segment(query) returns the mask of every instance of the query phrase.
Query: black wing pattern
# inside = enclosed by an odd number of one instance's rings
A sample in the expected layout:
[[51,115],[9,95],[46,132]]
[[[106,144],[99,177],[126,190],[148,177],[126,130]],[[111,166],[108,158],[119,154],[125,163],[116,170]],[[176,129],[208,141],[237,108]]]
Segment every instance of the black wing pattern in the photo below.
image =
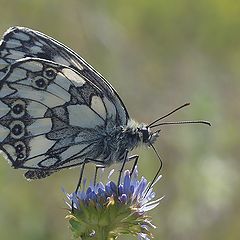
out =
[[10,27],[6,32],[3,37],[0,47],[0,78],[4,75],[7,70],[9,64],[11,64],[17,60],[23,58],[28,57],[32,57],[44,59],[68,66],[79,72],[82,75],[101,89],[101,91],[113,101],[119,113],[120,121],[121,123],[126,124],[129,117],[126,108],[117,93],[108,81],[105,79],[92,67],[82,58],[72,50],[63,44],[56,40],[40,32],[32,30],[28,28],[22,27]]
[[26,28],[14,27],[6,31],[0,46],[0,147],[15,168],[34,169],[34,171],[28,171],[26,177],[31,178],[37,178],[46,177],[56,170],[81,164],[86,157],[95,159],[104,155],[103,142],[108,129],[112,129],[126,125],[129,117],[125,107],[116,92],[108,82],[80,57],[70,49],[53,39],[41,33]]

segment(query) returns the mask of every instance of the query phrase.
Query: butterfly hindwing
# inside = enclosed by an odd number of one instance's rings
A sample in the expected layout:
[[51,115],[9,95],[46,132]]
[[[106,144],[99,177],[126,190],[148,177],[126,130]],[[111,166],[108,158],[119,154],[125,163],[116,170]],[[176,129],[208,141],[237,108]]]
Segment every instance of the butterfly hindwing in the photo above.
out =
[[[99,88],[78,72],[69,67],[46,60],[33,58],[25,58],[14,62],[9,66],[7,71],[0,81],[0,147],[15,168],[36,169],[36,173],[32,170],[26,175],[33,178],[38,177],[44,177],[56,170],[81,164],[86,157],[98,157],[101,151],[101,142],[104,137],[106,125],[112,124],[116,124],[120,118],[115,105],[109,97],[105,96]],[[48,169],[48,173],[43,171]]]

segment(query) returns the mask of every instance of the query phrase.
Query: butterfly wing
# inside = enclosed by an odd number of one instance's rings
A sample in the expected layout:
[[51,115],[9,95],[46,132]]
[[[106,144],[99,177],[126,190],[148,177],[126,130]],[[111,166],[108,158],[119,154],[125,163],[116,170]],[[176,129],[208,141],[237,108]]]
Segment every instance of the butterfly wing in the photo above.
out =
[[[0,148],[4,152],[14,168],[33,169],[37,170],[35,176],[32,176],[33,170],[26,175],[30,178],[43,177],[49,175],[53,171],[78,165],[82,163],[86,157],[97,159],[101,152],[101,142],[104,138],[104,129],[109,123],[115,126],[120,123],[119,121],[120,117],[115,104],[110,97],[105,95],[99,87],[95,85],[87,78],[72,68],[46,60],[33,58],[24,58],[16,61],[9,66],[7,71],[0,81]],[[47,174],[41,170],[48,170]]]
[[121,99],[117,93],[107,80],[106,80],[92,67],[82,58],[69,48],[56,40],[42,33],[27,28],[21,27],[12,27],[7,30],[3,37],[0,47],[0,79],[6,72],[9,64],[11,64],[17,60],[26,57],[32,57],[44,59],[65,65],[77,71],[95,85],[102,91],[104,95],[111,99],[116,107],[119,117],[118,121],[123,125],[126,125],[129,118],[127,111]]

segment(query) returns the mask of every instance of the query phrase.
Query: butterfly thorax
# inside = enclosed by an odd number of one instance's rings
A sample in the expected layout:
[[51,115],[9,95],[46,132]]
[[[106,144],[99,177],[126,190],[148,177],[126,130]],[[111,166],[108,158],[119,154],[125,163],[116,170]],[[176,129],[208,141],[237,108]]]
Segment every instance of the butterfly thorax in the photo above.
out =
[[126,151],[131,151],[138,146],[143,145],[149,146],[154,143],[157,137],[158,137],[158,133],[152,133],[150,129],[147,125],[143,123],[139,124],[133,120],[129,120],[126,126],[121,126],[114,128],[110,129],[106,128],[104,133],[105,134],[101,156],[105,161],[105,165],[110,165],[114,162],[118,162],[122,161],[125,156]]
[[132,149],[141,145],[151,146],[156,140],[159,135],[158,132],[152,132],[150,128],[147,124],[143,123],[140,123],[140,124],[135,121],[131,119],[130,119],[125,129],[123,129],[123,136],[124,134],[127,142],[128,142],[128,146],[132,146],[131,147],[126,149],[131,150],[133,150]]

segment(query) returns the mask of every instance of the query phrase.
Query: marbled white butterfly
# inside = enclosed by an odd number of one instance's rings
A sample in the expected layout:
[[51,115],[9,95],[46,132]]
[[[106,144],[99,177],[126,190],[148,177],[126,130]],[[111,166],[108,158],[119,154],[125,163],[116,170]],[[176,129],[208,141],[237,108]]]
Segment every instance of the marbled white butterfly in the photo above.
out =
[[117,161],[122,162],[129,159],[128,152],[141,144],[152,146],[158,136],[158,131],[152,132],[149,128],[164,124],[157,124],[163,117],[150,124],[138,124],[130,118],[122,101],[112,86],[95,70],[83,59],[72,50],[56,40],[42,33],[23,27],[12,27],[6,31],[0,43],[0,149],[4,152],[6,157],[14,168],[28,169],[25,175],[27,179],[43,178],[60,169],[81,165],[86,161],[92,161],[107,166]]

